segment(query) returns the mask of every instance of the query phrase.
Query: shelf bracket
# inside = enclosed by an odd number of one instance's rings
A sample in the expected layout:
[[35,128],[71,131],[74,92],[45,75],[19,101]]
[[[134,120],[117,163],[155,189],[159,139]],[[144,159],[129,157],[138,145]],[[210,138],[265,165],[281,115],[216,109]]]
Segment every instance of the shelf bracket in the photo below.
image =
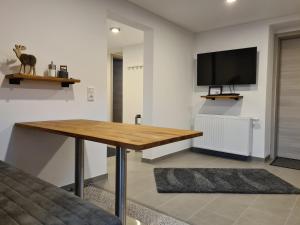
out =
[[69,87],[69,83],[65,82],[62,82],[61,85],[61,87]]
[[61,85],[61,87],[69,87],[71,83],[72,84],[75,84],[72,82],[62,82]]
[[9,80],[9,84],[20,85],[21,80],[22,80],[24,79],[16,78],[10,78]]

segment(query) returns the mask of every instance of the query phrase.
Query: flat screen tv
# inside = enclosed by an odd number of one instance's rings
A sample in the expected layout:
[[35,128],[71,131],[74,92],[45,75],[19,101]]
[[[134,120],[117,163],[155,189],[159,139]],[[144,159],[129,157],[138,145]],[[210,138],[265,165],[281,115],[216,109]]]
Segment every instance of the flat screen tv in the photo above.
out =
[[197,55],[197,86],[212,85],[237,85],[256,84],[256,78],[257,56],[257,50],[256,46],[251,48],[248,48],[216,52],[200,54]]

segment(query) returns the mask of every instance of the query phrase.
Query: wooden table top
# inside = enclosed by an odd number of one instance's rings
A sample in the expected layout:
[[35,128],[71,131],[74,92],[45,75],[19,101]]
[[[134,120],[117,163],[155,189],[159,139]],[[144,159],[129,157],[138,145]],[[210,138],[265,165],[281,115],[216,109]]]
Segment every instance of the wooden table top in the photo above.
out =
[[43,130],[49,132],[63,135],[97,142],[121,147],[136,150],[142,150],[158,146],[196,137],[204,135],[202,134],[204,133],[196,131],[166,128],[142,125],[136,125],[120,123],[86,120],[59,120],[55,121],[43,121],[33,122],[17,123],[16,126]]

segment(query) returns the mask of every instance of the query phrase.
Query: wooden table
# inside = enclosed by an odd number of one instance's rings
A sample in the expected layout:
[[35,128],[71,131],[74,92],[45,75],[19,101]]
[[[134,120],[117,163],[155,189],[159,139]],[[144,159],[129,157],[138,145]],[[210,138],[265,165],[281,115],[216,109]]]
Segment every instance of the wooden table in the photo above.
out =
[[17,123],[16,126],[42,130],[52,133],[73,137],[75,138],[75,194],[83,198],[84,180],[84,140],[94,141],[97,142],[116,146],[116,203],[115,212],[122,222],[122,224],[126,224],[126,179],[127,171],[126,149],[128,148],[134,150],[143,150],[154,147],[175,142],[192,138],[202,136],[202,132],[195,131],[174,129],[140,125],[134,125],[118,123],[87,120],[60,120],[56,121],[47,121],[35,122]]

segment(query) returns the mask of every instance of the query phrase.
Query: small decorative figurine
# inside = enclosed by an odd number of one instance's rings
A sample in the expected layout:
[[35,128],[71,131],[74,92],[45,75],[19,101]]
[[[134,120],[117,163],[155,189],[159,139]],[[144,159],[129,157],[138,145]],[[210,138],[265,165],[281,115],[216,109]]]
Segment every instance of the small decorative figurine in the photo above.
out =
[[15,53],[18,59],[20,60],[21,64],[20,70],[19,73],[21,73],[23,67],[23,73],[26,74],[26,66],[29,66],[30,68],[28,74],[31,74],[33,71],[33,75],[37,74],[36,73],[35,69],[36,61],[36,57],[34,55],[22,54],[21,50],[22,51],[26,50],[26,47],[21,45],[15,45],[15,48],[13,50]]

